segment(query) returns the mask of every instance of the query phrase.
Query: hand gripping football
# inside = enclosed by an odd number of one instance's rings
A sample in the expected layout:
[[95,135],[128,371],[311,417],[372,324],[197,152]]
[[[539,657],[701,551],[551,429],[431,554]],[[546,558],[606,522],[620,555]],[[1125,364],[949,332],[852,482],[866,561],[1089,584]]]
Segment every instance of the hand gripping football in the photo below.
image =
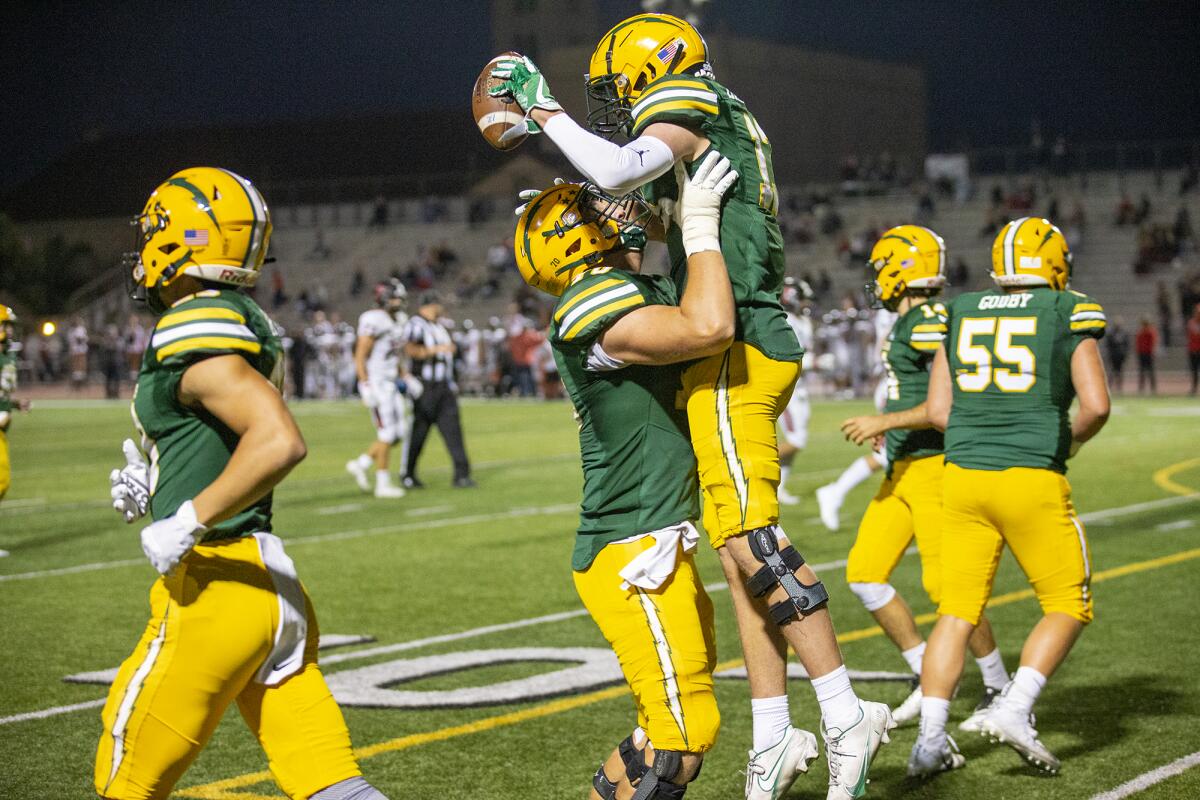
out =
[[485,140],[498,150],[507,151],[520,145],[528,136],[524,113],[519,105],[510,97],[493,97],[487,92],[502,83],[501,79],[492,77],[491,72],[500,58],[520,55],[510,50],[493,58],[483,69],[474,84],[472,95],[472,112],[478,127]]

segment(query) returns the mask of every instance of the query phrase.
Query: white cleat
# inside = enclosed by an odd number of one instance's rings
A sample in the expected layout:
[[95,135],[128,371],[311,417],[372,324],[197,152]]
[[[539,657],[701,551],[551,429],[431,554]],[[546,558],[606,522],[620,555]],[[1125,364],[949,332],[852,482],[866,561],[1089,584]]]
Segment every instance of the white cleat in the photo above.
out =
[[789,725],[787,732],[780,741],[771,747],[759,752],[750,749],[746,773],[745,800],[778,800],[784,796],[801,773],[807,772],[810,763],[819,757],[816,738],[812,733]]
[[788,492],[780,484],[777,494],[780,505],[795,506],[800,504],[801,500],[796,496]]
[[983,695],[970,716],[958,725],[959,730],[968,733],[981,733],[981,723],[1000,694],[999,690],[985,686]]
[[857,723],[844,730],[822,728],[830,774],[827,800],[848,800],[865,796],[870,766],[880,746],[890,741],[888,732],[896,726],[889,709],[885,704],[859,700],[861,717]]
[[919,719],[921,708],[922,692],[919,683],[904,701],[898,706],[892,710],[892,715],[894,720],[898,726],[904,726]]
[[357,459],[353,459],[346,463],[345,469],[355,480],[361,491],[369,494],[372,490],[371,483],[369,479],[368,470],[360,465]]
[[1058,774],[1061,762],[1041,743],[1029,717],[1009,708],[1002,697],[992,704],[980,724],[980,733],[995,743],[1006,744],[1017,752],[1026,762],[1043,771],[1052,774]]
[[817,488],[816,496],[821,522],[832,532],[837,532],[840,526],[839,514],[844,498],[833,483]]
[[392,499],[403,498],[406,494],[405,488],[390,484],[376,485],[374,492],[374,497],[381,499]]
[[920,738],[915,743],[907,764],[907,776],[921,778],[960,768],[965,765],[965,758],[961,755],[955,742],[947,734],[944,744],[939,748]]

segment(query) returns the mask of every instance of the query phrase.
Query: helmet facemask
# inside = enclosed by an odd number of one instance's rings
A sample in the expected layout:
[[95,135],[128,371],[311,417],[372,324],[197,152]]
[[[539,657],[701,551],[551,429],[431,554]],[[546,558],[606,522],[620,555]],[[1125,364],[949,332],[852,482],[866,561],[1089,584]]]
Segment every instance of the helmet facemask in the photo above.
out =
[[587,108],[587,125],[595,133],[611,139],[618,133],[627,133],[632,123],[632,105],[627,92],[623,95],[621,89],[628,85],[628,78],[619,72],[585,78]]

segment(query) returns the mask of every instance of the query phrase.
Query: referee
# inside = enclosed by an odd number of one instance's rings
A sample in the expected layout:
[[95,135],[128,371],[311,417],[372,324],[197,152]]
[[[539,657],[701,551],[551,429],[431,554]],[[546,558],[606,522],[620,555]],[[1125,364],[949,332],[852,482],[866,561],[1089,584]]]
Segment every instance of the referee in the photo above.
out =
[[422,382],[424,388],[414,400],[413,422],[403,485],[410,488],[423,488],[424,484],[417,478],[416,465],[432,425],[437,426],[449,452],[454,466],[453,487],[470,488],[476,485],[470,476],[470,468],[464,445],[453,373],[454,346],[449,332],[439,321],[444,309],[437,294],[430,291],[420,296],[418,313],[409,319],[404,329],[405,350],[411,361],[410,372]]

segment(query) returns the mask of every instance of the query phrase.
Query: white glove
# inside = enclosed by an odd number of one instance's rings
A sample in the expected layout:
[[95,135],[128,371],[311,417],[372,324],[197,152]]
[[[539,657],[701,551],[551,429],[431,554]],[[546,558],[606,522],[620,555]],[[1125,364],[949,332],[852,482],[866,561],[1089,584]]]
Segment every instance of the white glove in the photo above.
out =
[[676,161],[675,170],[676,177],[680,184],[680,199],[675,208],[676,220],[680,227],[685,251],[688,256],[704,251],[721,251],[719,235],[722,197],[738,178],[738,173],[732,169],[729,161],[716,151],[712,151],[701,163],[692,177],[688,179],[682,163]]
[[123,441],[122,447],[127,463],[124,468],[111,470],[110,476],[112,505],[115,510],[122,514],[127,524],[139,519],[147,513],[149,501],[149,467],[135,443],[128,438]]
[[407,394],[414,402],[419,399],[423,393],[424,389],[422,382],[413,375],[407,375],[404,379]]
[[[525,189],[518,192],[518,199],[522,202],[514,210],[515,216],[521,217],[531,201],[544,191],[543,189]],[[559,177],[555,177],[553,186],[557,186],[566,183],[565,179]]]
[[357,384],[358,393],[364,405],[368,408],[375,408],[378,404],[378,400],[369,383],[365,381],[359,381]]
[[206,530],[205,526],[199,523],[191,499],[182,504],[172,516],[155,522],[141,530],[142,549],[156,570],[161,574],[166,575],[173,571],[182,559],[194,546],[196,542],[195,535]]

